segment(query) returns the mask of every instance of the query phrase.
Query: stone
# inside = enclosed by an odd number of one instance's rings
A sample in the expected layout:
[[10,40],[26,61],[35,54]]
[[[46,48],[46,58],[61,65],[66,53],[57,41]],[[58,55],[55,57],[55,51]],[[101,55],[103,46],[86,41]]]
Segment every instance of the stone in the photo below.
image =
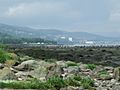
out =
[[84,89],[81,87],[80,87],[68,86],[66,90],[86,90]]
[[46,79],[50,78],[52,76],[56,75],[61,76],[61,75],[63,71],[62,67],[58,66],[58,65],[54,63],[49,65],[48,64],[47,70],[47,74]]
[[114,69],[114,78],[118,81],[120,81],[120,67],[118,67]]
[[34,58],[27,56],[20,56],[20,61],[23,62],[28,60],[32,60]]
[[19,65],[14,67],[15,69],[24,71],[28,70],[32,70],[38,67],[38,62],[34,60],[27,60],[29,61],[25,61],[20,64]]
[[120,85],[114,85],[112,88],[112,90],[120,90]]
[[67,68],[68,72],[68,74],[76,74],[80,72],[79,67],[77,66],[71,66]]
[[14,73],[9,69],[11,68],[5,67],[1,70],[0,71],[0,80],[16,80],[17,78]]
[[36,69],[29,72],[29,73],[33,78],[37,78],[39,80],[45,80],[47,75],[47,69],[43,66],[37,68]]
[[67,67],[67,63],[66,65],[65,61],[56,61],[56,64],[59,66],[65,68],[63,67]]
[[30,78],[33,78],[32,75],[31,76],[29,72],[25,72],[19,71],[19,72],[15,74],[18,80],[26,80]]
[[110,90],[106,87],[104,87],[100,86],[95,89],[97,90]]
[[0,63],[0,69],[3,69],[4,67],[4,65]]

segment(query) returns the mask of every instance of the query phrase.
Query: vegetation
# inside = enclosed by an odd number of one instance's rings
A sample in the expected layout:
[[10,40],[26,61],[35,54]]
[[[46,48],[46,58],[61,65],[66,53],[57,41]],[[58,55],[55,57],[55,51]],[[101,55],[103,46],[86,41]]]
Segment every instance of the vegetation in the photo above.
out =
[[54,63],[58,60],[55,59],[45,59],[46,62]]
[[98,72],[99,77],[100,76],[104,76],[108,75],[108,72],[106,70],[102,70]]
[[72,86],[82,86],[87,89],[91,88],[94,84],[94,81],[92,79],[88,78],[81,78],[81,77],[77,75],[78,76],[75,76],[66,80],[63,79],[58,76],[54,76],[50,78],[45,82],[39,81],[41,80],[33,79],[29,81],[15,81],[6,83],[2,82],[0,82],[0,88],[4,88],[15,89],[37,89],[48,90],[46,89],[58,90],[63,87]]
[[11,37],[7,38],[0,38],[0,43],[3,44],[22,44],[27,42],[28,43],[38,43],[39,41],[39,43],[52,44],[58,44],[54,41],[46,40],[39,38],[18,38]]
[[92,70],[96,68],[96,65],[94,64],[87,64],[86,68],[91,69]]
[[12,59],[11,55],[9,53],[2,49],[0,49],[0,63],[4,63],[8,60]]
[[[44,60],[52,58],[52,59],[61,60],[67,61],[70,60],[68,61],[78,62],[82,62],[86,64],[90,64],[90,63],[103,65],[107,66],[111,66],[115,67],[120,65],[119,64],[118,60],[119,62],[120,54],[120,47],[93,47],[44,47],[40,46],[42,47],[29,48],[25,48],[21,49],[20,47],[20,50],[17,46],[18,49],[13,52],[17,53],[21,53],[32,57],[35,58],[43,59]],[[118,62],[117,64],[113,62]]]
[[78,66],[78,64],[74,62],[70,61],[67,63],[68,68],[70,66]]

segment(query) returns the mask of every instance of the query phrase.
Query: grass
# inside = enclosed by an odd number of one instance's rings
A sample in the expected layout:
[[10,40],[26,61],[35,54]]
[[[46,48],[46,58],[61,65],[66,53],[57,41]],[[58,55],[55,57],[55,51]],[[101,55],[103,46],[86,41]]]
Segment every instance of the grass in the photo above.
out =
[[58,60],[54,59],[45,59],[45,61],[50,63],[54,63]]
[[110,74],[105,70],[102,70],[98,72],[98,76],[101,77],[106,77]]
[[46,89],[54,90],[58,90],[63,87],[72,86],[82,86],[82,87],[87,89],[91,88],[94,84],[94,82],[91,78],[85,77],[83,78],[78,75],[75,76],[67,79],[65,79],[65,80],[58,76],[54,76],[48,79],[47,81],[43,82],[39,80],[35,79],[33,79],[29,81],[16,81],[7,83],[1,82],[0,83],[0,88],[17,89],[37,89],[48,90]]
[[12,59],[12,56],[7,52],[3,49],[0,49],[0,63],[4,63],[8,60]]
[[67,63],[68,68],[70,66],[78,66],[78,64],[74,62],[70,61],[68,62]]
[[94,70],[96,67],[96,65],[94,64],[86,64],[86,68],[89,69]]

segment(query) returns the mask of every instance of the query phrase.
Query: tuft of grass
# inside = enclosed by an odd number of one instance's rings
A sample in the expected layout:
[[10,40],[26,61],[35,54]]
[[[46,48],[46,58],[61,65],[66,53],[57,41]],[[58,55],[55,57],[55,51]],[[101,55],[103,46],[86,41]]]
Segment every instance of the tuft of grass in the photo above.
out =
[[81,80],[81,85],[86,89],[88,89],[94,86],[94,80],[90,79],[92,78],[86,77]]
[[87,69],[91,69],[92,70],[96,68],[96,65],[94,64],[87,64],[86,67]]
[[0,63],[5,63],[5,61],[13,59],[12,58],[12,57],[9,53],[2,49],[0,49]]
[[70,61],[71,62],[67,62],[67,66],[69,67],[70,66],[78,66],[78,64],[74,62]]
[[54,63],[58,60],[54,59],[45,59],[45,61],[50,63]]
[[102,70],[98,72],[98,75],[101,76],[106,76],[110,74],[105,70]]

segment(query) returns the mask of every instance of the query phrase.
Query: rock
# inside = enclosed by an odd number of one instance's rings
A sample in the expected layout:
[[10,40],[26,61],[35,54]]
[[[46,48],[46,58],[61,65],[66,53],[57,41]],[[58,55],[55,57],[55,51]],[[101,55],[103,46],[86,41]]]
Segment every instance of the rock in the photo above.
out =
[[9,72],[11,73],[5,74],[7,75],[3,77],[2,80],[17,80],[17,78],[13,72]]
[[120,90],[120,85],[114,85],[112,88],[112,90]]
[[110,82],[112,85],[116,83],[117,81],[115,79],[111,79],[111,82]]
[[46,79],[50,78],[52,76],[56,75],[61,76],[61,75],[63,71],[62,67],[58,66],[58,65],[54,63],[49,65],[48,64],[47,70],[47,74]]
[[14,67],[15,69],[24,71],[28,70],[32,70],[38,67],[38,62],[34,60],[30,60],[22,62],[20,65]]
[[85,70],[86,68],[86,64],[81,64],[79,67],[81,71],[82,69]]
[[67,68],[68,74],[76,74],[80,72],[80,70],[78,66],[71,66]]
[[56,64],[59,66],[64,68],[67,67],[67,63],[66,65],[65,61],[56,61]]
[[104,70],[104,67],[100,65],[98,66],[93,70],[95,76],[96,75],[97,75],[98,72]]
[[22,56],[21,58],[20,56],[20,61],[21,61],[24,62],[22,61],[32,60],[34,58],[27,56]]
[[84,89],[81,87],[80,87],[68,86],[66,90],[86,90]]
[[15,74],[18,80],[27,80],[28,78],[32,78],[32,76],[28,73],[30,72],[23,72],[19,71],[19,72]]
[[108,71],[109,70],[113,70],[113,67],[107,67],[109,66],[103,68]]
[[118,67],[114,69],[114,78],[118,81],[120,81],[120,67]]
[[5,67],[1,70],[0,71],[0,80],[16,80],[17,78],[13,72],[7,67]]
[[102,87],[100,86],[95,89],[97,90],[110,90],[106,87]]
[[113,73],[114,68],[112,67],[104,67],[105,71],[106,69],[108,73]]
[[37,68],[36,69],[29,72],[29,73],[33,78],[37,78],[39,80],[45,80],[47,75],[47,69],[43,66]]
[[101,75],[97,78],[100,80],[112,80],[110,79],[114,78],[109,75],[103,75],[105,74]]
[[0,63],[0,69],[3,69],[4,67],[4,65]]

